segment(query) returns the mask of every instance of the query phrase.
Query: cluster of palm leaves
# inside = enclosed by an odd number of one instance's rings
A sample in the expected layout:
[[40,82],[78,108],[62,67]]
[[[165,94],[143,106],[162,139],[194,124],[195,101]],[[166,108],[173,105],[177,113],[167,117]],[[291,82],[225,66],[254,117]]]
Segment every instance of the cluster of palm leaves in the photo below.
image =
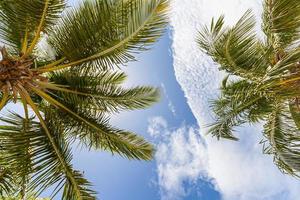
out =
[[300,5],[298,0],[264,0],[263,20],[262,29],[265,36],[259,37],[255,30],[255,18],[251,11],[247,11],[235,25],[229,28],[224,26],[224,15],[216,20],[213,19],[210,26],[203,27],[199,34],[198,42],[203,50],[212,57],[215,62],[219,64],[221,70],[225,70],[229,75],[224,79],[221,89],[221,95],[218,99],[213,101],[212,107],[216,116],[216,121],[210,128],[209,133],[218,138],[225,138],[233,140],[237,140],[234,131],[235,127],[240,126],[245,123],[251,123],[264,122],[264,129],[263,133],[266,138],[262,141],[265,153],[274,155],[274,160],[278,167],[284,172],[299,177],[300,167],[300,66],[300,50],[299,46],[300,32]]
[[90,0],[82,1],[78,7],[67,7],[66,0],[6,0],[0,2],[0,40],[3,45],[1,49],[0,74],[0,90],[1,94],[0,109],[4,108],[9,103],[21,103],[24,108],[24,115],[11,112],[7,115],[0,118],[1,122],[0,131],[0,196],[6,199],[13,196],[20,199],[30,199],[30,194],[38,195],[50,186],[54,188],[52,197],[61,192],[63,200],[89,200],[96,199],[96,194],[91,188],[90,182],[84,178],[81,172],[73,168],[71,146],[75,140],[79,141],[83,146],[97,150],[105,150],[132,159],[150,160],[153,155],[153,146],[140,137],[133,133],[113,127],[109,124],[109,116],[120,111],[146,108],[156,102],[159,96],[159,89],[145,86],[130,88],[125,88],[121,85],[126,78],[125,74],[119,70],[119,66],[135,60],[135,53],[148,49],[158,38],[163,32],[166,23],[167,0]]

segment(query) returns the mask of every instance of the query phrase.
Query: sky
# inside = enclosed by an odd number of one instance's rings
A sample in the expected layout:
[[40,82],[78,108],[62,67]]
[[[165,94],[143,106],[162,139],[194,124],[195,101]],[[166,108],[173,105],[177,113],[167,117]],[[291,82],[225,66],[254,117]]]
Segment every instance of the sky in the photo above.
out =
[[[99,192],[98,197],[103,200],[262,200],[297,200],[300,194],[300,185],[298,181],[281,173],[274,165],[271,157],[262,154],[262,146],[258,143],[262,139],[261,132],[261,125],[247,126],[238,129],[239,142],[223,141],[217,141],[206,134],[205,126],[213,120],[212,114],[208,102],[219,95],[218,89],[224,73],[218,71],[218,66],[207,56],[200,51],[196,43],[197,32],[201,26],[209,23],[212,18],[224,14],[227,25],[232,25],[247,9],[252,8],[260,23],[261,7],[261,0],[226,0],[226,2],[218,0],[171,0],[170,23],[165,34],[153,47],[150,51],[143,52],[137,56],[138,62],[130,63],[122,68],[128,75],[127,86],[144,85],[160,86],[162,93],[161,101],[149,109],[117,114],[112,119],[112,124],[120,128],[131,130],[142,135],[154,144],[157,150],[154,160],[150,162],[136,161],[130,161],[115,155],[106,152],[94,151],[89,152],[76,146],[74,152],[74,166],[84,172],[85,176],[91,181],[95,190]],[[15,105],[11,105],[11,109],[17,109]],[[260,35],[259,24],[256,29]],[[71,4],[77,4],[74,0]]]
[[[259,23],[262,6],[262,0],[227,0],[226,4],[216,0],[171,0],[170,19],[170,25],[165,35],[153,47],[150,51],[141,53],[138,57],[138,61],[122,68],[129,76],[127,86],[142,84],[152,85],[160,87],[162,91],[162,99],[159,103],[147,110],[123,113],[113,118],[113,123],[119,127],[135,131],[154,143],[157,149],[155,159],[151,162],[142,162],[130,161],[105,153],[95,152],[91,153],[83,152],[76,154],[75,165],[84,170],[86,175],[94,184],[100,198],[106,200],[199,200],[274,200],[294,200],[298,198],[300,191],[300,184],[294,179],[282,174],[273,163],[271,157],[262,154],[262,146],[258,143],[262,139],[261,132],[261,125],[243,127],[238,130],[239,142],[223,141],[217,141],[206,135],[205,126],[213,120],[209,105],[209,101],[217,96],[219,86],[224,74],[218,71],[217,66],[211,59],[200,51],[196,43],[197,32],[201,26],[209,23],[212,17],[217,17],[224,13],[227,25],[233,25],[246,10],[251,8],[256,15]],[[257,29],[260,36],[260,27],[258,23]]]
[[[113,117],[112,124],[121,128],[133,131],[142,135],[154,144],[160,144],[161,136],[154,133],[158,127],[153,127],[153,121],[158,121],[163,120],[168,121],[168,127],[173,128],[177,128],[177,126],[186,125],[192,126],[196,124],[196,120],[190,110],[183,93],[175,77],[172,65],[173,61],[171,51],[170,26],[169,29],[157,44],[149,51],[138,55],[138,62],[132,63],[122,68],[127,73],[128,77],[127,86],[144,85],[150,85],[160,87],[162,95],[161,101],[149,109],[138,111],[123,113]],[[77,152],[75,160],[75,166],[85,171],[86,177],[94,183],[96,191],[100,191],[99,196],[102,199],[115,200],[121,199],[136,200],[142,199],[149,200],[161,199],[161,188],[159,184],[159,177],[157,176],[158,164],[155,160],[151,162],[131,161],[106,153],[95,152],[91,153],[85,152]]]

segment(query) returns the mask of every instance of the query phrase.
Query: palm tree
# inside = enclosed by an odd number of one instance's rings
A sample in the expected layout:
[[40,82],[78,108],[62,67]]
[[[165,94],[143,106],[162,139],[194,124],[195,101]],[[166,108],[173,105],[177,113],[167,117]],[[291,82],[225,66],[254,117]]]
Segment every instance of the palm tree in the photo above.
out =
[[300,50],[299,46],[300,32],[300,6],[298,0],[264,0],[264,7],[262,21],[263,37],[259,37],[255,30],[255,18],[249,9],[233,27],[224,27],[224,16],[212,21],[210,26],[203,27],[199,34],[198,42],[201,48],[219,64],[221,70],[225,70],[228,74],[222,84],[220,97],[212,102],[212,107],[216,116],[216,119],[209,129],[209,133],[218,138],[224,138],[234,140],[238,140],[234,134],[234,128],[246,123],[251,123],[264,122],[264,127],[263,134],[265,138],[262,142],[264,145],[264,153],[270,154],[274,155],[274,160],[278,167],[284,172],[299,177],[300,167],[300,106],[299,102],[300,92]]
[[167,22],[166,15],[169,0],[94,0],[84,1],[76,8],[66,8],[66,0],[9,0],[0,2],[0,35],[1,41],[4,45],[1,49],[2,58],[0,62],[0,109],[4,108],[8,103],[22,103],[25,115],[11,112],[6,116],[0,118],[2,122],[0,129],[0,194],[3,198],[10,196],[20,196],[20,199],[30,199],[29,195],[34,191],[39,194],[50,186],[54,187],[53,196],[61,191],[63,200],[89,200],[96,199],[95,192],[91,189],[91,185],[83,176],[81,172],[73,168],[71,148],[72,142],[76,140],[89,149],[104,150],[130,159],[149,160],[153,158],[153,146],[134,133],[113,127],[109,123],[109,116],[120,111],[146,108],[158,100],[159,92],[157,88],[143,86],[131,88],[121,87],[127,76],[119,70],[119,66],[135,60],[135,53],[148,49],[161,35]]

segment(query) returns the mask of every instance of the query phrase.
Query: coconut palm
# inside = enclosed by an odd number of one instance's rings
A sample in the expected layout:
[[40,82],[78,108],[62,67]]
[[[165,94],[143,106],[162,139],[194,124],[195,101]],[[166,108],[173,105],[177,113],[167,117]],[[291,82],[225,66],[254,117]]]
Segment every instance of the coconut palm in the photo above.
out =
[[224,16],[212,21],[210,26],[203,27],[199,34],[198,42],[204,52],[212,57],[215,62],[219,64],[220,68],[228,73],[222,84],[220,97],[212,102],[212,107],[216,115],[216,119],[209,129],[209,133],[218,138],[224,138],[234,140],[238,140],[234,133],[234,129],[239,126],[246,123],[251,123],[264,122],[264,127],[263,134],[265,138],[262,142],[264,145],[264,152],[268,154],[273,154],[275,163],[284,172],[295,176],[299,176],[300,168],[300,106],[299,102],[300,92],[299,88],[300,84],[300,51],[299,46],[300,32],[300,6],[298,0],[264,0],[264,6],[262,18],[262,23],[263,37],[256,33],[255,18],[249,9],[233,27],[224,27]]
[[130,159],[149,160],[153,157],[153,146],[134,133],[116,128],[109,124],[109,116],[120,111],[146,108],[158,100],[159,92],[157,88],[145,86],[130,88],[121,87],[127,76],[120,71],[118,67],[135,60],[135,54],[149,48],[163,32],[166,22],[167,0],[95,0],[83,1],[79,6],[66,8],[66,2],[62,0],[9,0],[0,2],[0,38],[3,45],[1,49],[0,74],[0,109],[5,108],[8,103],[19,103],[23,105],[25,115],[11,112],[5,116],[1,117],[0,136],[0,194],[3,198],[20,195],[20,199],[30,199],[29,195],[34,191],[37,195],[52,185],[54,197],[59,192],[64,200],[85,200],[96,199],[95,193],[91,188],[90,182],[84,178],[81,172],[73,168],[71,146],[75,140],[89,149],[104,150]]

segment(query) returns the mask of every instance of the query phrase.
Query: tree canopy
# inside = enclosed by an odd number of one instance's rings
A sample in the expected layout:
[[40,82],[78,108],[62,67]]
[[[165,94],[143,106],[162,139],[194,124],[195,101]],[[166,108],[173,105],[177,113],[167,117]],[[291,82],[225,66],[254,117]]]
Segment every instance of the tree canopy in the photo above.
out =
[[150,86],[142,86],[127,88],[122,86],[127,76],[119,69],[131,61],[135,61],[135,54],[148,49],[161,36],[165,28],[167,21],[166,15],[168,6],[168,0],[90,0],[82,1],[78,7],[66,7],[66,0],[8,0],[0,2],[0,42],[5,45],[1,48],[0,75],[0,109],[5,108],[8,103],[21,103],[24,108],[24,115],[12,112],[0,118],[0,196],[6,199],[12,197],[24,199],[30,199],[33,193],[37,196],[51,185],[54,189],[51,198],[61,192],[63,200],[89,200],[96,199],[96,193],[88,180],[84,178],[83,173],[75,169],[72,164],[72,153],[71,148],[74,141],[79,141],[81,145],[89,149],[109,151],[113,154],[118,154],[129,159],[148,160],[152,159],[154,150],[153,146],[135,133],[114,127],[109,122],[110,116],[121,111],[147,108],[157,101],[159,97],[159,90]]
[[204,26],[199,33],[198,42],[202,50],[208,54],[219,65],[220,69],[225,71],[229,74],[224,80],[221,86],[221,94],[219,99],[213,101],[212,105],[216,118],[215,123],[211,125],[209,133],[218,138],[224,138],[234,140],[238,140],[234,133],[236,127],[240,126],[246,123],[264,123],[264,127],[263,134],[265,139],[262,140],[264,153],[274,155],[274,161],[280,169],[284,172],[298,177],[300,170],[300,106],[299,102],[300,92],[300,53],[299,49],[300,29],[300,6],[298,0],[264,0],[264,5],[262,20],[262,30],[264,34],[263,38],[259,37],[255,30],[256,20],[251,10],[247,11],[233,27],[226,27],[224,24],[224,16],[219,17],[217,20],[213,19],[210,26]]

